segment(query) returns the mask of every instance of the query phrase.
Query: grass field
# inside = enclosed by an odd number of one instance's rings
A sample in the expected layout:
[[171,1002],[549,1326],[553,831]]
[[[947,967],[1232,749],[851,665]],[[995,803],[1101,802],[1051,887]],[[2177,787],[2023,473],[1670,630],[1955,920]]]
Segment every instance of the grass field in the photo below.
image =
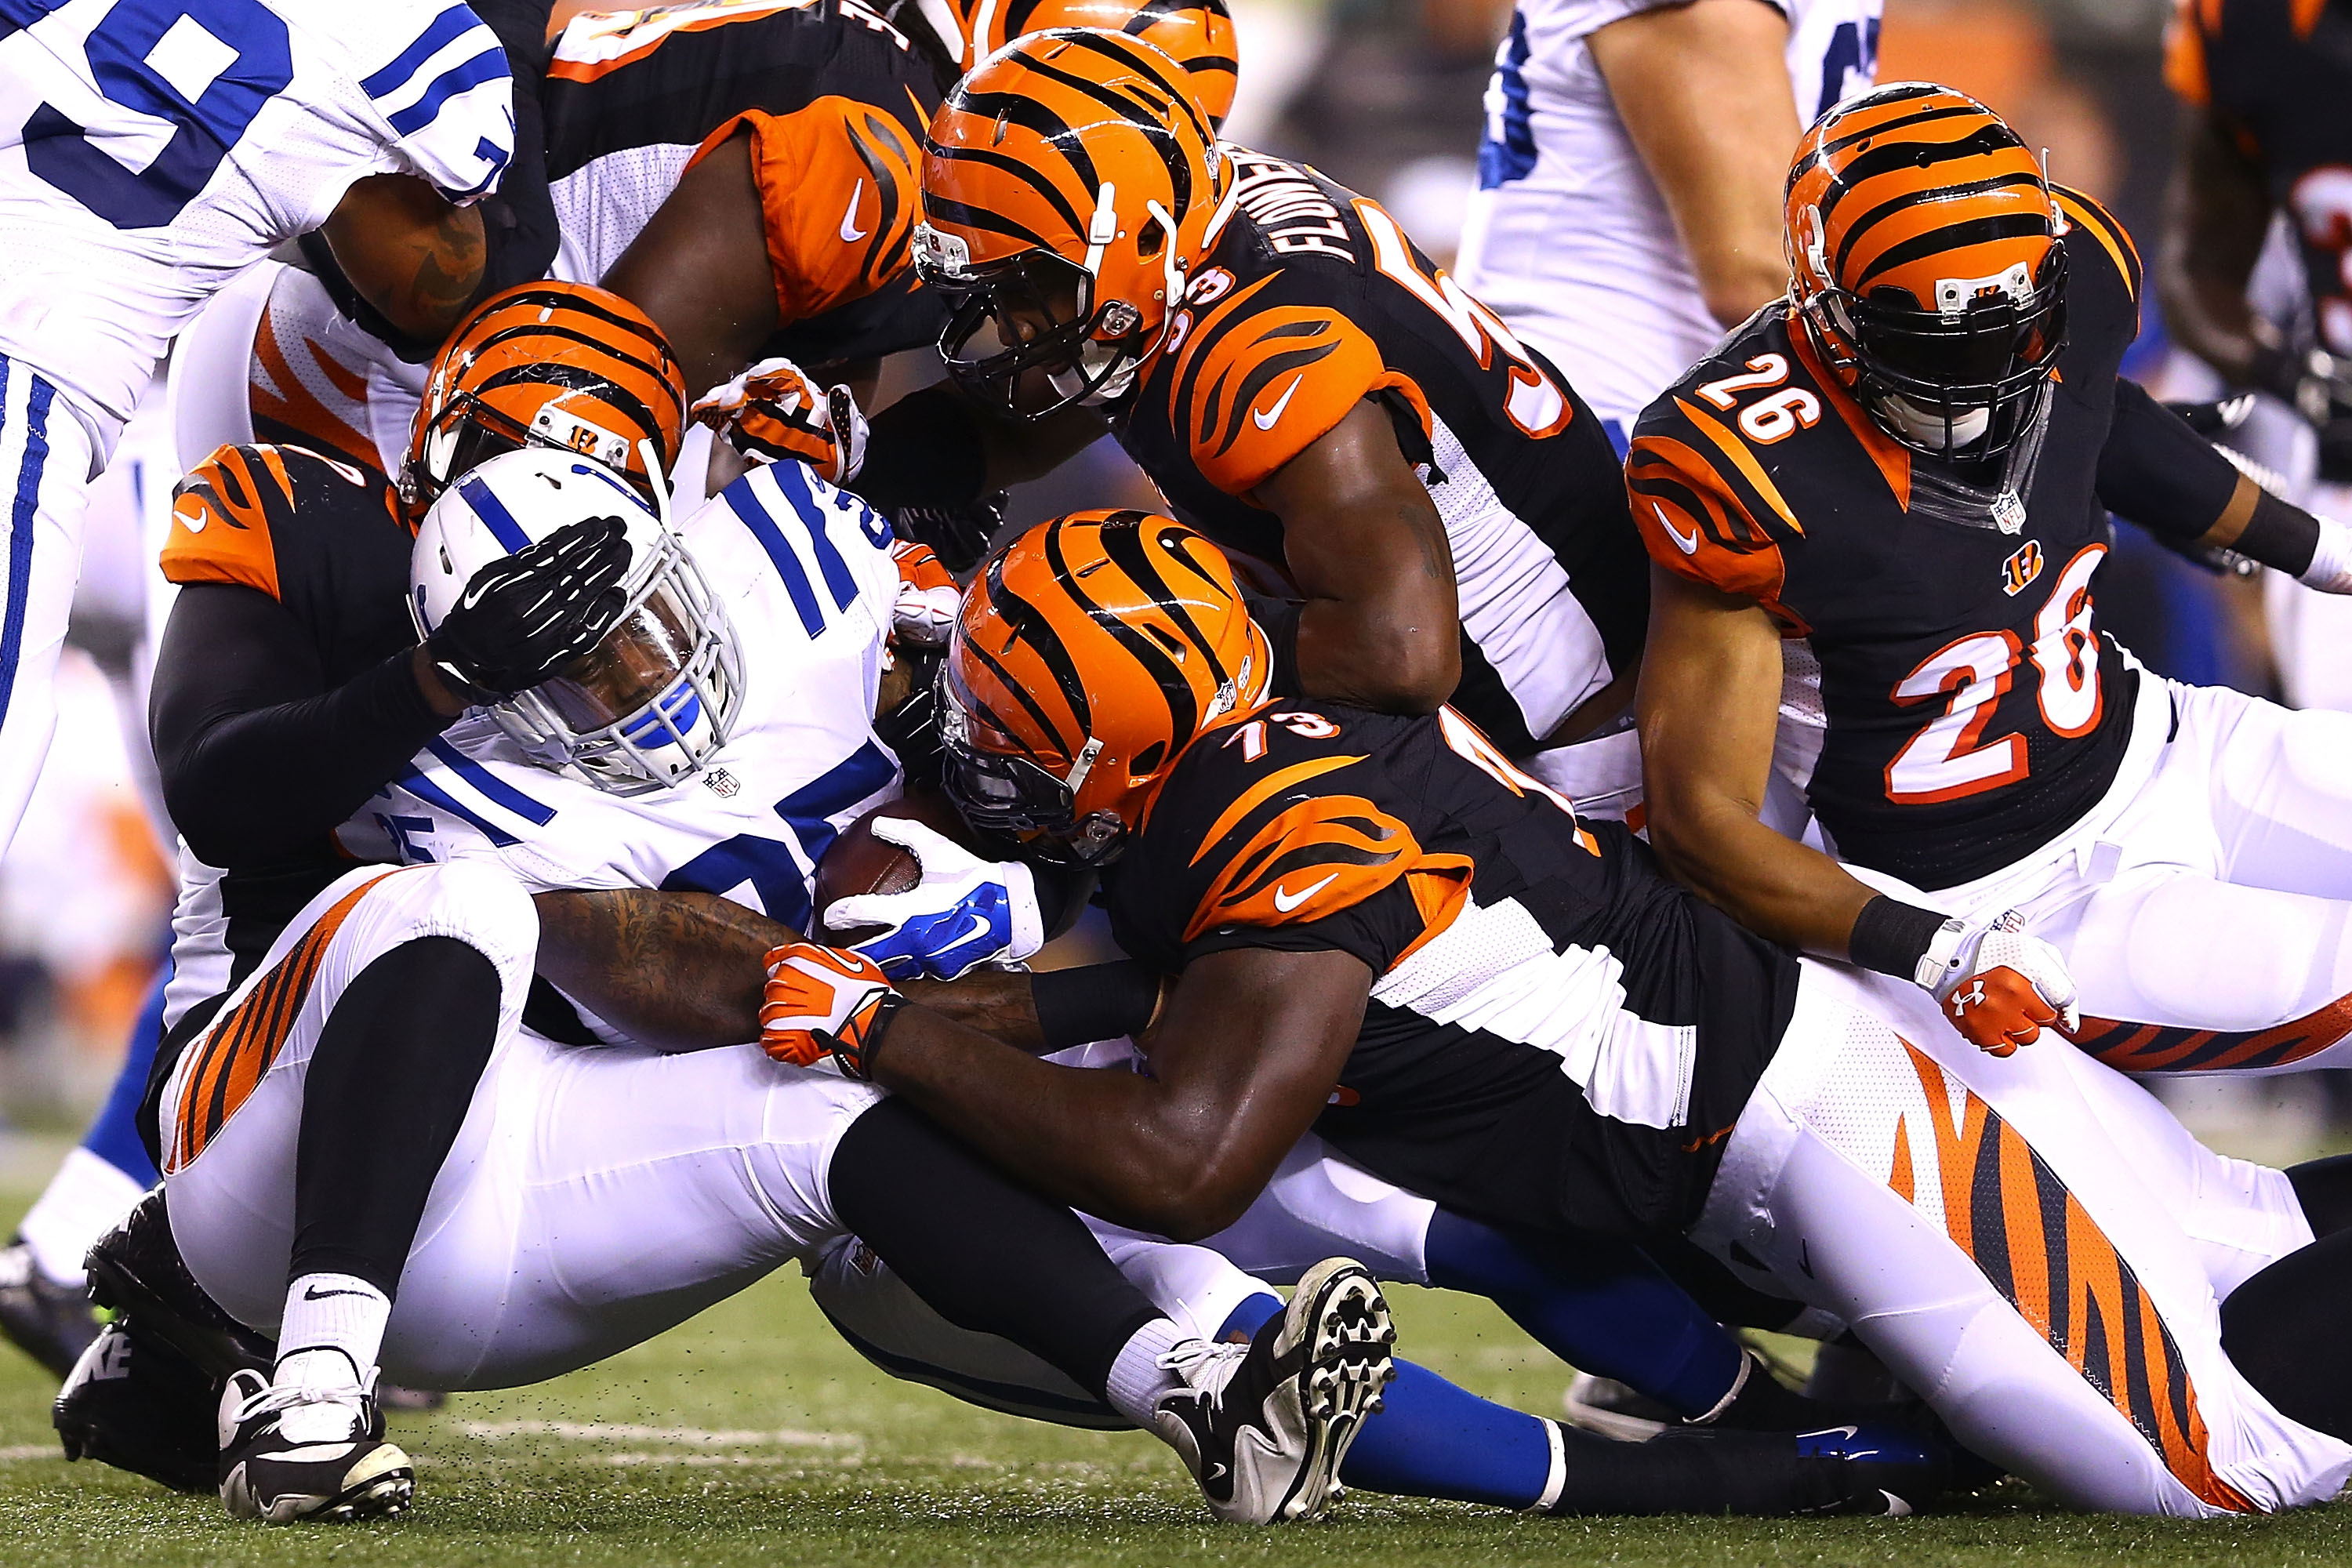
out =
[[[47,1418],[51,1384],[28,1361],[0,1348],[0,1563],[8,1568],[208,1564],[562,1564],[585,1568],[645,1568],[655,1563],[1265,1563],[1376,1567],[1564,1562],[1619,1564],[2283,1564],[2352,1563],[2352,1508],[2203,1526],[2067,1516],[2010,1487],[1948,1516],[1908,1521],[1596,1522],[1526,1520],[1465,1507],[1352,1496],[1324,1523],[1271,1532],[1214,1526],[1168,1451],[1147,1436],[1074,1432],[991,1415],[876,1373],[830,1332],[795,1275],[785,1274],[610,1363],[526,1391],[459,1396],[436,1415],[394,1417],[395,1435],[418,1462],[418,1505],[399,1521],[346,1527],[234,1528],[214,1500],[177,1497],[116,1471],[62,1462]],[[1482,1393],[1534,1410],[1555,1409],[1563,1373],[1485,1304],[1404,1289],[1394,1297],[1405,1351]],[[14,1215],[29,1192],[0,1194],[0,1214]]]

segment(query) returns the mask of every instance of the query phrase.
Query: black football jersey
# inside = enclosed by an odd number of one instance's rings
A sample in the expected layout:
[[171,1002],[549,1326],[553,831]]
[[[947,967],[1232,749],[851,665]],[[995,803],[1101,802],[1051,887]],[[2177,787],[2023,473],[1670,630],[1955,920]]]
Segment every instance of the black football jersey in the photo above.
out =
[[1727,1132],[1776,1047],[1793,1005],[1797,963],[1675,886],[1621,823],[1580,823],[1562,799],[1507,763],[1497,747],[1451,710],[1419,718],[1276,701],[1200,738],[1172,769],[1105,882],[1113,932],[1126,951],[1171,974],[1202,955],[1237,947],[1350,952],[1376,976],[1360,1034],[1318,1131],[1370,1170],[1468,1215],[1549,1230],[1660,1235],[1694,1219]]
[[1464,674],[1453,703],[1513,754],[1524,754],[1585,699],[1636,663],[1647,624],[1646,567],[1626,512],[1620,464],[1602,427],[1559,372],[1423,255],[1382,208],[1301,165],[1228,145],[1238,186],[1159,349],[1118,411],[1113,427],[1121,445],[1160,488],[1174,514],[1224,546],[1280,568],[1285,561],[1282,520],[1250,499],[1256,486],[1332,429],[1364,398],[1384,399],[1446,525],[1460,593]]
[[2116,399],[2116,367],[2137,332],[2140,266],[2123,228],[2086,196],[2058,192],[2066,221],[2068,340],[2042,410],[1991,482],[1964,482],[1950,466],[1918,456],[1884,434],[1821,359],[1785,304],[1762,310],[1651,406],[1638,425],[1627,467],[1636,521],[1653,558],[1673,572],[1760,604],[1818,659],[1826,731],[1808,797],[1840,857],[1932,889],[1965,882],[2010,864],[2074,824],[2109,787],[2129,739],[2137,669],[2094,624],[2093,581],[2112,539],[2095,482]]
[[934,297],[915,285],[906,247],[917,213],[922,133],[955,71],[952,60],[912,6],[891,21],[856,0],[787,0],[781,4],[697,3],[575,17],[557,42],[543,93],[550,179],[563,224],[566,274],[595,281],[657,209],[693,154],[748,131],[782,328],[764,350],[816,369],[932,342],[944,319]]
[[2178,6],[2168,41],[2167,79],[2190,105],[2204,108],[2242,153],[2259,165],[2272,200],[2294,224],[2323,346],[2336,354],[2352,354],[2352,0],[2186,0]]

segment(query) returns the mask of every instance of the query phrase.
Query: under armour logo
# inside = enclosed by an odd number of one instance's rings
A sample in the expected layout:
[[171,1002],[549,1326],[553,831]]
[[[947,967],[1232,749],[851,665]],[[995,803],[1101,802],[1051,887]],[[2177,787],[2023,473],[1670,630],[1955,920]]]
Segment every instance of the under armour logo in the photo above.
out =
[[1980,979],[1973,982],[1967,987],[1954,995],[1951,1001],[1951,1012],[1956,1018],[1959,1016],[1970,1006],[1980,1006],[1988,999],[1984,983]]

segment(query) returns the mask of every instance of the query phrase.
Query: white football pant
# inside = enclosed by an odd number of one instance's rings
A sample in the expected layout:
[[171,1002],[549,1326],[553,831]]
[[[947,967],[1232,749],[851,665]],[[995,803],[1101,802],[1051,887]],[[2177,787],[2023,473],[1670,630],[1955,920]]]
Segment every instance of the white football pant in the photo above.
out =
[[374,959],[401,943],[436,934],[468,942],[492,961],[503,984],[498,1039],[468,1112],[430,1194],[385,1332],[381,1364],[391,1382],[442,1390],[530,1384],[608,1357],[674,1325],[839,1236],[827,1185],[831,1154],[846,1128],[882,1097],[873,1087],[771,1061],[754,1044],[666,1056],[642,1047],[562,1046],[520,1026],[539,933],[534,908],[520,886],[494,867],[459,863],[353,870],[312,900],[173,1068],[160,1119],[173,1232],[194,1275],[214,1300],[244,1323],[274,1334],[282,1310],[294,1226],[295,1159],[307,1065],[337,997]]
[[[1790,1028],[1734,1131],[1694,1237],[1744,1278],[1839,1315],[1904,1384],[1924,1395],[1965,1446],[2070,1507],[2190,1517],[2273,1510],[2331,1500],[2352,1471],[2352,1447],[2287,1419],[2242,1377],[2225,1355],[2209,1260],[2175,1208],[2183,1184],[2147,1178],[2152,1159],[2105,1121],[2115,1106],[2112,1073],[2052,1039],[1998,1059],[1976,1051],[1942,1022],[1932,998],[1906,983],[1808,962]],[[2266,1201],[2252,1202],[2241,1230],[2244,1249],[2306,1236]],[[2205,1192],[2193,1223],[2209,1231],[2225,1221],[2223,1192]]]

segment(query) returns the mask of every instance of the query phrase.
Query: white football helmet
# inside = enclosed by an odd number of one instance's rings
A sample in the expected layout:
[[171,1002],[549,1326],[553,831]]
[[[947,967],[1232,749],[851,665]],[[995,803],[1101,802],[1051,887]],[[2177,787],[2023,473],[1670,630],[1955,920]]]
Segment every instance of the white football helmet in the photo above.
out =
[[434,503],[420,525],[412,553],[410,609],[421,636],[431,636],[480,568],[584,519],[618,516],[631,549],[624,612],[594,649],[540,685],[489,708],[494,719],[538,765],[573,774],[608,793],[630,796],[674,785],[699,773],[729,739],[740,709],[743,682],[740,651],[731,625],[683,542],[622,478],[591,458],[549,448],[529,447],[491,458],[451,484]]

